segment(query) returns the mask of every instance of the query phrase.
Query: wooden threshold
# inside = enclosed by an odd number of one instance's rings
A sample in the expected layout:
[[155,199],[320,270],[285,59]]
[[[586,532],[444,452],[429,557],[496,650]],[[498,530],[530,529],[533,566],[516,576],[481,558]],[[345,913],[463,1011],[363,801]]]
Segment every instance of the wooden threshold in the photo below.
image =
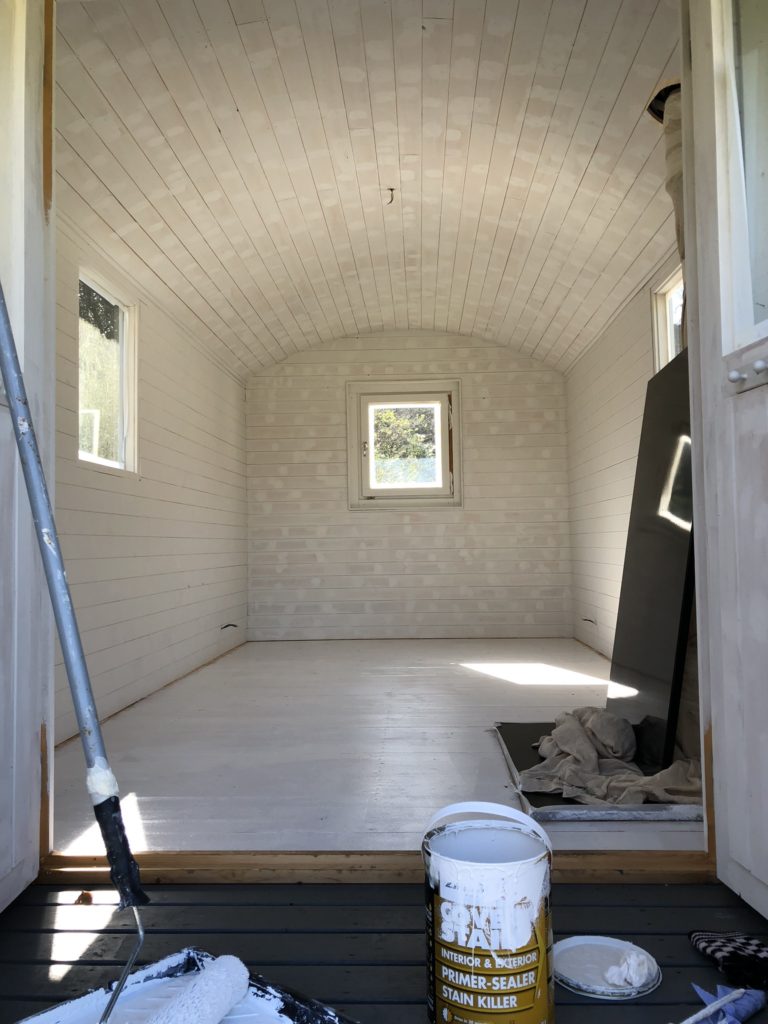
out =
[[[424,871],[420,853],[413,851],[178,851],[144,853],[135,855],[145,884],[214,883],[373,883],[422,882]],[[555,851],[552,881],[568,883],[702,883],[715,881],[714,863],[707,853],[699,851]],[[97,885],[110,882],[105,858],[96,855],[76,856],[52,852],[42,859],[37,882],[49,884]]]

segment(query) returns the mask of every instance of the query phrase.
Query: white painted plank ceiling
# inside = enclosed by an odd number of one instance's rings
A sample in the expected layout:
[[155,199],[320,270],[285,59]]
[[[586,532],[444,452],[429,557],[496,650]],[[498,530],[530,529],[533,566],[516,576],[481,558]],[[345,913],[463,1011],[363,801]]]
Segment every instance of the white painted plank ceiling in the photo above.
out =
[[566,369],[671,250],[674,239],[660,128],[643,111],[655,87],[676,73],[678,40],[676,0],[97,0],[59,4],[57,143],[60,206],[239,377],[331,338],[395,329],[434,329],[481,336]]

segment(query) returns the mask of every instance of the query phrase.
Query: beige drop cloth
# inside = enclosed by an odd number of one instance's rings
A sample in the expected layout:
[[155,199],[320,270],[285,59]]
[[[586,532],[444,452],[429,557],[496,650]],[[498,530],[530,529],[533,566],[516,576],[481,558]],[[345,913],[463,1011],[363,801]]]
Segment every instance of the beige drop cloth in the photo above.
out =
[[628,721],[601,709],[586,707],[558,716],[552,733],[540,740],[538,750],[543,760],[537,765],[520,773],[522,790],[530,792],[556,792],[583,803],[640,804],[646,802],[671,803],[695,803],[701,801],[701,767],[698,759],[678,760],[656,775],[645,776],[632,759],[636,751],[634,731]]

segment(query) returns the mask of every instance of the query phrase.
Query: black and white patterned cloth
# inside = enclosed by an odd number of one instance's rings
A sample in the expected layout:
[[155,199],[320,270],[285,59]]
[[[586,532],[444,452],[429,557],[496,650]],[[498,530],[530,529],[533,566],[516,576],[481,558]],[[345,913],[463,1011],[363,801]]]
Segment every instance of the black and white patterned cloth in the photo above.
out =
[[768,989],[768,944],[761,939],[739,932],[723,932],[693,931],[689,933],[690,942],[698,951],[714,960],[722,973],[736,986],[758,989]]

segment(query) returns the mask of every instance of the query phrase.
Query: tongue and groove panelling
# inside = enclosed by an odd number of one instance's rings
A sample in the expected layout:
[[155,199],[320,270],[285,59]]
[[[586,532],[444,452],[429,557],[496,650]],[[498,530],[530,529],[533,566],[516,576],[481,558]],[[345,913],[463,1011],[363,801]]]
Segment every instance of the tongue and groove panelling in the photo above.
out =
[[[63,220],[58,233],[57,384],[57,446],[56,507],[62,545],[100,714],[110,715],[244,641],[246,618],[246,525],[243,386],[204,355],[162,309]],[[116,291],[136,302],[138,310],[138,474],[108,471],[77,460],[78,400],[78,270],[83,267],[100,274]],[[56,736],[59,741],[77,731],[61,659],[56,667]]]
[[[640,290],[567,374],[569,462],[573,564],[574,637],[610,657],[613,647],[646,388],[654,370],[650,285]],[[670,258],[651,283],[656,286],[675,270],[677,258]]]
[[[250,640],[413,637],[512,637],[571,636],[570,579],[564,383],[559,371],[481,339],[441,333],[404,331],[334,340],[251,377],[247,389],[249,548],[249,636]],[[463,508],[350,511],[347,506],[346,380],[365,379],[426,379],[431,376],[462,381]]]

